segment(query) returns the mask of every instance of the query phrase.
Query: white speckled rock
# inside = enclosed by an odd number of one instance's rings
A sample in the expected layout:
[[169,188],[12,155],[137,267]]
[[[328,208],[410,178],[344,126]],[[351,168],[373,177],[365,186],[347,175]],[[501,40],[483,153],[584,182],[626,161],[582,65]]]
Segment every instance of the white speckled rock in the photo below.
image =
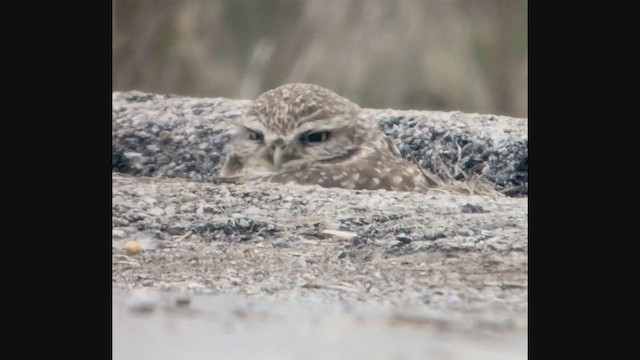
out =
[[[229,138],[228,132],[252,102],[248,100],[235,100],[220,98],[197,98],[169,95],[159,95],[132,91],[113,93],[112,138],[112,170],[120,172],[143,176],[176,177],[205,181],[217,176],[225,156],[225,146]],[[442,163],[452,169],[452,175],[459,180],[463,178],[461,171],[467,172],[481,161],[486,165],[482,173],[485,178],[495,183],[498,190],[505,190],[508,195],[522,196],[528,193],[528,151],[527,120],[493,115],[467,114],[458,112],[414,111],[364,109],[364,114],[378,123],[380,128],[395,142],[403,155],[408,158],[410,152],[422,167],[436,173]]]

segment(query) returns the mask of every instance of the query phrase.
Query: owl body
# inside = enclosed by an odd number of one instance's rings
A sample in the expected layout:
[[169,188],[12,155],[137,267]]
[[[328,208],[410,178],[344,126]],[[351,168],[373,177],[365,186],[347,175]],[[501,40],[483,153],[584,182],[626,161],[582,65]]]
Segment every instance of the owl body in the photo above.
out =
[[227,177],[237,177],[245,181],[262,181],[289,184],[316,185],[352,189],[411,191],[424,191],[433,186],[416,164],[403,159],[392,141],[371,121],[362,117],[359,106],[329,90],[316,85],[296,83],[281,86],[266,92],[258,97],[241,121],[230,140],[227,158],[221,170],[221,175]]

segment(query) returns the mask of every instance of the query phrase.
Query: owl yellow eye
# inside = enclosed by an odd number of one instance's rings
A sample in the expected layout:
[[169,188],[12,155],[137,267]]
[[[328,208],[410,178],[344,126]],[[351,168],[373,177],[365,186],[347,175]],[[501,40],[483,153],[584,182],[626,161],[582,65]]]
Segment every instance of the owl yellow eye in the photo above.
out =
[[300,138],[301,142],[306,144],[315,143],[319,143],[328,140],[329,136],[330,136],[330,132],[326,131],[320,131],[318,132],[312,132],[303,134]]
[[263,141],[264,138],[262,133],[256,131],[250,130],[249,131],[249,139],[253,141]]

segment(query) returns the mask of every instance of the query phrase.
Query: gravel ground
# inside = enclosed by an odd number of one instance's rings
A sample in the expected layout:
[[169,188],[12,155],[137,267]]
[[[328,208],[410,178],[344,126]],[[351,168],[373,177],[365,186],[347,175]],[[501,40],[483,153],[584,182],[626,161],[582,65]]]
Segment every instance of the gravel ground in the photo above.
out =
[[[117,92],[113,94],[113,129],[112,262],[114,358],[206,358],[217,357],[275,359],[323,358],[440,359],[514,359],[526,357],[528,276],[526,119],[456,113],[380,110],[366,110],[396,142],[404,153],[410,150],[426,169],[440,160],[465,168],[479,158],[489,165],[483,175],[513,196],[478,196],[376,191],[357,191],[298,186],[213,184],[207,181],[216,175],[223,159],[228,130],[250,102],[225,99],[203,99]],[[137,254],[126,251],[126,245],[133,240],[143,249]],[[179,293],[191,300],[189,305],[179,306],[174,303]]]

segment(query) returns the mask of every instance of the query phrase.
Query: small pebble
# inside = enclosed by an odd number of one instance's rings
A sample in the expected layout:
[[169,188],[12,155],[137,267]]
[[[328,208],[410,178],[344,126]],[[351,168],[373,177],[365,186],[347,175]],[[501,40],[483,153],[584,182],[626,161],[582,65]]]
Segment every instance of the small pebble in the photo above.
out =
[[135,241],[130,241],[126,244],[125,248],[128,255],[136,255],[140,253],[141,252],[141,248],[139,244]]

